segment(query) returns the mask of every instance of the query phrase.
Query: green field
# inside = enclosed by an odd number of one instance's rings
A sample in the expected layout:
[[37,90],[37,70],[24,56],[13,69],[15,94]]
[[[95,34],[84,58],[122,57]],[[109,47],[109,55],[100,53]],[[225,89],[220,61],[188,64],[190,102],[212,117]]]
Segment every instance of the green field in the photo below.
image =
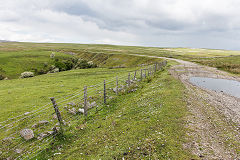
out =
[[[158,71],[155,75],[149,76],[141,82],[136,81],[133,85],[117,96],[112,90],[116,85],[116,76],[119,76],[119,85],[125,85],[130,71],[132,80],[135,69],[138,70],[137,75],[138,81],[140,76],[139,69],[143,69],[162,60],[153,58],[134,56],[134,54],[159,56],[176,58],[191,61],[218,68],[239,75],[240,67],[240,52],[236,51],[178,48],[166,48],[125,46],[103,45],[69,44],[23,43],[12,42],[10,43],[0,43],[0,73],[11,80],[0,80],[0,121],[1,139],[13,137],[14,140],[7,140],[0,144],[0,157],[6,158],[10,157],[15,158],[30,151],[28,159],[37,155],[37,159],[47,159],[51,158],[58,159],[122,159],[122,157],[129,159],[197,159],[188,151],[182,147],[187,138],[184,119],[187,115],[186,104],[184,94],[185,89],[181,82],[171,76],[167,69],[176,63],[170,61],[166,69]],[[56,53],[56,58],[62,60],[73,58],[79,58],[96,63],[99,68],[83,69],[78,69],[51,74],[38,75],[32,78],[22,79],[18,78],[22,72],[42,69],[47,62],[48,66],[55,64],[50,57],[51,52]],[[53,126],[56,126],[57,120],[52,118],[54,113],[49,97],[55,97],[62,115],[66,123],[63,136],[49,137],[38,141],[37,136],[43,132],[51,130]],[[89,102],[96,102],[99,106],[90,110],[87,118],[80,114],[72,115],[65,108],[69,102],[74,103],[76,108],[83,108],[83,86],[88,86]],[[24,128],[30,128],[40,120],[49,120],[49,124],[33,129],[36,136],[33,140],[27,142],[19,136],[19,131]],[[107,104],[103,104],[103,83],[106,79],[108,97]],[[23,154],[16,153],[15,149],[22,149]],[[128,93],[131,89],[138,89],[134,92]],[[22,115],[28,112],[34,112],[27,115]]]
[[[91,110],[90,117],[86,123],[85,122],[84,118],[80,119],[78,124],[73,127],[74,132],[69,132],[66,135],[65,140],[54,143],[50,148],[56,148],[60,147],[60,149],[45,151],[34,158],[41,159],[46,159],[50,158],[59,159],[120,159],[124,158],[127,159],[185,159],[198,158],[195,156],[191,155],[189,151],[184,149],[182,145],[186,140],[186,131],[184,127],[185,122],[184,119],[187,113],[186,108],[186,102],[183,101],[184,97],[184,86],[168,74],[166,70],[152,77],[150,81],[145,81],[140,84],[142,89],[134,93],[120,96],[116,99],[108,102],[108,107],[104,107],[99,111]],[[53,154],[61,152],[61,154]],[[77,128],[80,126],[82,129]]]
[[[16,43],[13,42],[9,43],[0,43],[0,55],[1,59],[0,68],[0,74],[4,74],[11,78],[15,78],[19,77],[20,73],[26,70],[30,70],[32,68],[37,68],[41,66],[45,62],[51,63],[49,56],[53,52],[57,53],[60,57],[65,58],[70,56],[62,53],[75,53],[75,57],[84,58],[87,60],[92,60],[97,64],[102,67],[131,67],[137,62],[141,61],[141,58],[137,59],[134,57],[131,61],[127,58],[122,55],[136,54],[145,55],[150,55],[168,57],[186,60],[191,61],[198,62],[202,64],[212,66],[233,73],[239,74],[240,51],[236,51],[207,49],[179,48],[165,48],[149,47],[127,46],[106,45],[73,44],[49,43]],[[19,60],[21,57],[26,59],[23,63],[23,59]],[[13,57],[18,57],[17,59]]]

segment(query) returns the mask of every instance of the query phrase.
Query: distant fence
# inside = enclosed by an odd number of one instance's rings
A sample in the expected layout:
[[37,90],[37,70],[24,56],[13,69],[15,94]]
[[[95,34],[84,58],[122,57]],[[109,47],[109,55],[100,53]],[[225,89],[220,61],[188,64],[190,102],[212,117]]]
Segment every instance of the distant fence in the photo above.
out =
[[120,94],[124,94],[137,91],[137,83],[145,79],[145,78],[153,76],[155,72],[162,69],[167,65],[167,61],[162,61],[146,67],[146,68],[130,72],[126,75],[114,77],[113,79],[105,80],[100,84],[89,86],[85,86],[83,90],[74,93],[59,99],[51,98],[49,103],[40,107],[36,110],[22,114],[13,118],[10,118],[0,123],[0,159],[29,159],[33,158],[44,150],[55,139],[55,135],[63,132],[62,126],[73,126],[78,124],[80,118],[83,116],[87,117],[90,110],[94,108],[97,110],[102,107],[103,110],[110,100],[117,98]]

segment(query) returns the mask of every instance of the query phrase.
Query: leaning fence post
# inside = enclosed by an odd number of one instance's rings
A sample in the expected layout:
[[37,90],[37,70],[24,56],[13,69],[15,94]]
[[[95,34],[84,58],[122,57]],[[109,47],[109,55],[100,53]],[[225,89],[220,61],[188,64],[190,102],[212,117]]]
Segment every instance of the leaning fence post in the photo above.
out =
[[118,95],[118,75],[116,78],[116,95]]
[[88,108],[87,103],[87,86],[85,86],[84,89],[84,115],[87,116],[87,112]]
[[56,102],[54,97],[49,98],[51,99],[55,112],[57,116],[57,118],[61,127],[62,123],[63,124],[62,118],[59,110]]
[[104,79],[104,104],[106,104],[106,83]]
[[140,76],[141,82],[143,77],[142,74],[142,68],[141,70],[141,78]]

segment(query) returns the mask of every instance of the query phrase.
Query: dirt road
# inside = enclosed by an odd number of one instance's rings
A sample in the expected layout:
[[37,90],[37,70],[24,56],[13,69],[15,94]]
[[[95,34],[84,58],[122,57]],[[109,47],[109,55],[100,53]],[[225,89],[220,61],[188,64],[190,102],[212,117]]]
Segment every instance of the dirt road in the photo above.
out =
[[190,150],[195,154],[199,156],[200,159],[223,159],[225,160],[240,159],[240,98],[233,97],[221,92],[217,92],[205,89],[195,86],[189,82],[189,78],[195,76],[203,77],[220,78],[233,80],[240,81],[240,77],[229,75],[231,74],[213,68],[204,66],[181,60],[177,59],[167,58],[164,57],[148,56],[154,58],[162,58],[177,61],[179,65],[174,66],[170,69],[170,73],[175,77],[181,81],[186,87],[186,99],[188,106],[189,115],[186,119],[187,123],[186,127],[188,131],[189,140],[190,141],[183,146]]

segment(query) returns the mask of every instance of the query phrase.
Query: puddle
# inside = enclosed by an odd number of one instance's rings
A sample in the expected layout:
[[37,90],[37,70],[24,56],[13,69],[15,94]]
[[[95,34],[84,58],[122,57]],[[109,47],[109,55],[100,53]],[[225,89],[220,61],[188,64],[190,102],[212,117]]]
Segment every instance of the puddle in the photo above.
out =
[[240,82],[232,80],[222,79],[209,78],[201,77],[191,77],[190,80],[190,82],[198,86],[208,89],[213,90],[219,92],[223,92],[227,94],[232,95],[232,96],[240,98]]

